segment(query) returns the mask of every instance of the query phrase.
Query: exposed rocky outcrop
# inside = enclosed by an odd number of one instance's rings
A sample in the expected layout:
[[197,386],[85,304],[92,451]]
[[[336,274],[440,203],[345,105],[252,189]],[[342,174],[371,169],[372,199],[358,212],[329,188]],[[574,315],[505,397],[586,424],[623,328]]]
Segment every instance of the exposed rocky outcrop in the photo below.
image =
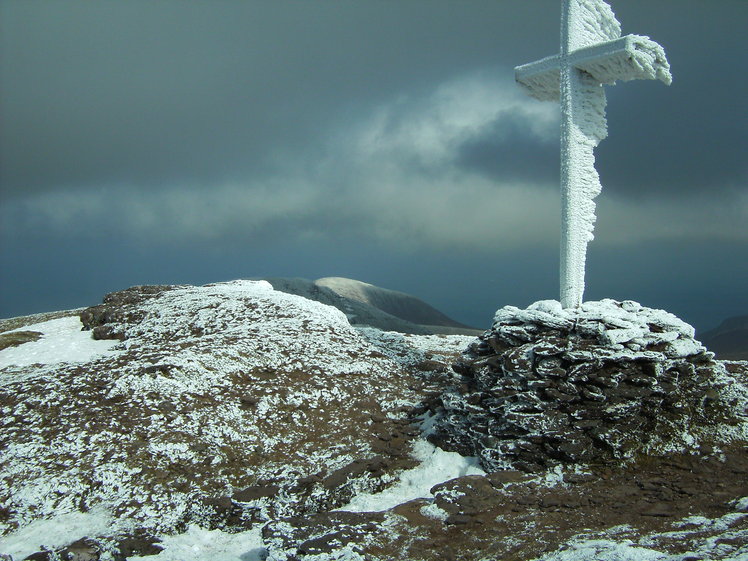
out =
[[92,330],[92,337],[96,340],[105,340],[109,339],[123,341],[126,337],[126,328],[137,324],[143,320],[146,314],[140,305],[166,292],[180,287],[171,285],[145,285],[131,287],[121,291],[110,293],[104,296],[102,304],[83,309],[79,315],[84,330]]
[[717,361],[694,337],[694,329],[671,314],[643,307],[632,301],[606,301],[585,303],[580,310],[563,310],[556,301],[538,302],[524,311],[510,306],[497,311],[493,327],[472,344],[454,368],[461,377],[460,384],[442,395],[443,410],[432,441],[445,448],[480,457],[485,470],[493,471],[511,468],[535,472],[561,463],[603,464],[612,461],[631,460],[640,455],[656,455],[709,448],[735,441],[748,441],[748,390],[726,364]]

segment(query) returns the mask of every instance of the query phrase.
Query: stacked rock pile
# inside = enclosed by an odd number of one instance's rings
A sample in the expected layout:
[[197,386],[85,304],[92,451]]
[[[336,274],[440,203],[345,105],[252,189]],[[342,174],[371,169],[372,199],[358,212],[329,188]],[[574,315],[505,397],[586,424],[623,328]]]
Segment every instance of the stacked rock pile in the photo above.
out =
[[747,396],[743,367],[715,361],[713,355],[694,339],[694,328],[667,312],[646,308],[632,301],[605,300],[585,303],[580,309],[563,309],[557,301],[540,301],[523,310],[511,306],[498,310],[492,327],[470,346],[453,368],[460,376],[460,385],[441,394],[443,410],[431,440],[443,448],[479,456],[485,470],[492,472],[510,468],[534,471],[565,463],[591,464],[633,458],[640,454],[662,454],[674,451],[702,451],[734,441],[748,440]]

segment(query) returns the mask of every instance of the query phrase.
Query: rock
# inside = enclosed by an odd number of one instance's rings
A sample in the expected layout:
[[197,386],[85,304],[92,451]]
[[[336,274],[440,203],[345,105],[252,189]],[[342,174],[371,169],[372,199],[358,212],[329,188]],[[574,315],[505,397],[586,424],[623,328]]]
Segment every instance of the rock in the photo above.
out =
[[487,479],[495,486],[503,486],[507,484],[516,483],[524,480],[527,478],[527,474],[516,470],[505,470],[492,473],[487,475]]
[[99,561],[101,549],[97,543],[92,540],[84,538],[74,542],[62,550],[60,557],[66,561]]
[[23,561],[52,561],[52,557],[51,553],[47,552],[36,552],[26,557],[25,557]]
[[641,510],[639,513],[641,516],[660,517],[671,517],[675,515],[672,508],[669,504],[663,503],[655,503]]
[[[673,450],[694,451],[720,438],[748,440],[745,408],[748,403],[748,387],[722,363],[716,361],[693,336],[693,329],[670,313],[646,308],[635,302],[586,302],[579,310],[565,310],[552,301],[537,302],[524,310],[509,306],[497,311],[494,325],[468,348],[454,370],[460,376],[454,387],[442,393],[442,409],[431,440],[450,450],[479,457],[484,470],[497,473],[510,467],[524,471],[538,470],[565,463],[603,463],[633,459],[638,453],[663,454]],[[474,427],[486,427],[486,431],[476,431]]]
[[235,492],[232,496],[233,499],[238,502],[249,502],[264,498],[269,498],[275,496],[278,492],[280,488],[274,485],[254,485],[256,486],[248,487],[241,491]]
[[498,496],[498,492],[487,478],[482,475],[460,477],[435,486],[431,491],[435,497],[435,502],[438,507],[453,516],[459,515],[466,516],[473,515],[483,512],[492,499]]
[[137,531],[133,534],[119,539],[116,545],[123,559],[126,559],[132,556],[146,556],[159,554],[164,548],[158,544],[161,541],[144,531]]
[[445,522],[451,525],[456,525],[467,524],[473,521],[473,516],[462,514],[453,514],[448,516]]

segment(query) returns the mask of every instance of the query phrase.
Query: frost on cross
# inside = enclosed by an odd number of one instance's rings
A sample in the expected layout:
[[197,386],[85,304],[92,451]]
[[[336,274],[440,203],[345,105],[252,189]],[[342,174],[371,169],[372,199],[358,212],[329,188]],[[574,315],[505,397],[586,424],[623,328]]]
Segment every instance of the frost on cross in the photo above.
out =
[[585,260],[587,245],[593,238],[595,207],[593,200],[601,191],[599,177],[595,169],[593,149],[607,134],[605,115],[606,100],[603,85],[614,84],[616,80],[657,79],[669,85],[673,81],[663,47],[646,37],[634,35],[621,36],[621,28],[610,6],[601,0],[563,0],[561,24],[561,45],[560,54],[514,68],[516,81],[535,99],[561,102],[561,178],[562,222],[560,287],[561,304],[565,308],[576,308],[581,305],[584,289]]

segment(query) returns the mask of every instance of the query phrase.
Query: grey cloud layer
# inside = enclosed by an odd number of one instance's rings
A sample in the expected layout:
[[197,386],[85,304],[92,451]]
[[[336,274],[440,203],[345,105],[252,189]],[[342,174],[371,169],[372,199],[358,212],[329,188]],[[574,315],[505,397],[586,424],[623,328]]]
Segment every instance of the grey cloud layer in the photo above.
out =
[[[338,227],[339,232],[441,244],[531,244],[546,236],[553,244],[558,156],[554,107],[523,98],[512,83],[512,66],[556,52],[559,9],[556,1],[516,1],[310,2],[117,2],[0,2],[0,180],[5,226],[67,229],[98,222],[125,232],[158,232],[177,238],[256,235],[316,236]],[[748,90],[743,27],[748,18],[748,3],[740,1],[627,0],[614,5],[625,32],[650,34],[667,48],[676,78],[671,89],[657,84],[622,84],[608,89],[610,136],[597,151],[604,192],[620,208],[632,209],[644,194],[657,199],[650,209],[663,209],[663,200],[686,214],[693,204],[679,199],[719,192],[722,206],[711,216],[743,217],[746,188],[746,138],[741,93]],[[713,235],[742,237],[740,226],[730,221]],[[683,228],[657,226],[658,236],[683,236]],[[636,238],[621,225],[620,239]],[[532,235],[535,216],[545,225]]]
[[104,229],[133,237],[181,240],[251,238],[255,241],[289,238],[369,237],[395,245],[429,246],[434,247],[496,244],[499,240],[508,245],[537,244],[553,238],[551,226],[555,221],[555,195],[550,189],[527,182],[512,180],[499,183],[480,176],[455,158],[455,147],[468,142],[483,125],[511,113],[539,137],[552,138],[557,127],[555,111],[521,96],[511,84],[503,84],[487,73],[478,73],[444,84],[435,90],[407,99],[401,97],[372,109],[369,113],[339,127],[314,150],[315,157],[299,158],[280,156],[281,166],[271,173],[239,181],[222,181],[209,187],[193,181],[150,191],[123,183],[92,190],[42,191],[22,199],[11,200],[4,206],[2,223],[9,232],[48,228],[61,231],[85,230],[105,217]]
[[2,179],[4,192],[123,181],[155,185],[195,178],[211,181],[250,174],[280,147],[303,146],[325,131],[325,124],[347,110],[354,113],[368,99],[380,99],[437,80],[455,69],[492,64],[501,44],[490,30],[500,13],[493,2],[475,2],[469,11],[452,2],[426,1],[392,4],[373,2],[211,2],[143,1],[96,3],[76,1],[30,2],[3,1],[0,34],[2,77]]
[[[175,244],[212,240],[227,244],[318,241],[321,247],[337,238],[370,239],[398,249],[462,248],[467,250],[516,249],[556,245],[558,240],[558,196],[550,165],[540,158],[529,165],[520,156],[531,147],[544,152],[550,162],[556,161],[558,112],[552,104],[541,104],[523,96],[511,82],[497,80],[493,73],[485,72],[464,76],[418,96],[398,97],[339,127],[316,147],[313,158],[280,157],[282,165],[270,173],[241,181],[224,181],[207,187],[199,183],[182,183],[154,191],[123,184],[98,189],[39,192],[34,196],[9,202],[2,210],[2,223],[8,233],[45,230],[83,234],[93,225],[110,234],[144,240],[157,239]],[[691,198],[661,198],[644,206],[629,198],[606,193],[600,199],[599,243],[607,245],[704,237],[747,241],[748,234],[741,225],[748,221],[748,196],[707,199],[696,205]],[[501,168],[493,166],[496,159],[504,163]]]
[[[464,141],[456,150],[457,165],[469,169],[473,169],[496,180],[527,181],[537,184],[552,185],[558,181],[560,144],[557,135],[539,135],[529,126],[526,116],[511,112],[505,112],[484,126],[474,135]],[[528,158],[528,154],[533,154],[534,158]]]

